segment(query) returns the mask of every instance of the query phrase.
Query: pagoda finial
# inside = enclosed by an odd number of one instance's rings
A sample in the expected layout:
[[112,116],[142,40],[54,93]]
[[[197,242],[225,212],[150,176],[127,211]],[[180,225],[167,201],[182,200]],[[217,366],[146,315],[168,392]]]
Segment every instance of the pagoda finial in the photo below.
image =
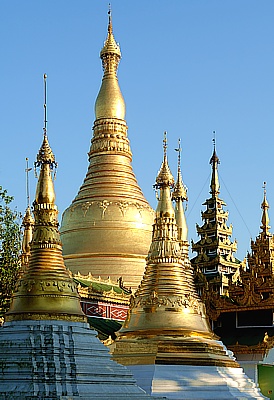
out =
[[178,142],[178,148],[175,149],[176,152],[178,152],[178,160],[177,177],[177,181],[176,181],[172,195],[172,200],[175,200],[180,199],[180,201],[188,201],[187,192],[187,188],[183,183],[181,171],[181,154],[182,150],[181,145],[181,140],[179,137]]
[[174,179],[170,170],[167,159],[167,133],[165,130],[164,134],[163,145],[163,161],[161,165],[160,169],[156,178],[156,182],[154,186],[157,189],[164,186],[169,187],[173,187],[174,183]]
[[211,193],[213,197],[217,197],[220,192],[220,187],[218,175],[218,164],[220,164],[219,158],[218,157],[216,153],[216,133],[214,130],[213,133],[214,136],[212,140],[213,144],[213,152],[212,156],[210,160],[210,164],[212,165],[212,174],[210,186],[211,190],[210,193]]
[[269,205],[266,196],[266,182],[263,182],[263,188],[264,194],[263,201],[261,205],[262,210],[263,210],[261,222],[262,223],[261,228],[262,229],[264,233],[268,234],[270,229],[269,222],[270,222],[268,214]]
[[[57,166],[57,162],[55,161],[55,157],[52,151],[48,141],[46,126],[47,121],[46,114],[46,100],[44,103],[45,114],[44,125],[43,129],[44,133],[43,141],[34,164],[35,170],[40,167],[41,171],[40,170],[39,178],[36,190],[36,199],[35,199],[37,203],[50,203],[54,204],[55,199],[55,195],[54,190],[51,173],[54,169],[54,176],[56,171]],[[46,74],[44,74],[45,101],[46,99]]]
[[187,188],[183,183],[181,171],[181,154],[182,150],[181,145],[181,139],[178,139],[178,147],[174,150],[178,152],[178,165],[177,178],[172,195],[172,200],[174,200],[176,204],[175,207],[175,215],[176,221],[178,228],[178,239],[185,242],[187,241],[188,229],[184,212],[183,205],[183,201],[188,201],[187,192]]
[[117,71],[121,56],[120,46],[116,42],[113,34],[112,19],[112,12],[109,4],[108,19],[108,32],[106,40],[100,54],[101,59],[104,72],[102,83],[95,105],[95,111],[96,119],[105,118],[117,118],[123,120],[125,119],[125,103],[121,92],[119,86],[117,78]]
[[46,72],[43,77],[44,79],[44,125],[43,129],[44,131],[44,135],[48,134],[47,133],[47,96],[47,77]]
[[26,185],[27,207],[22,221],[23,231],[23,236],[21,250],[22,250],[21,255],[21,261],[22,269],[21,273],[23,273],[26,269],[28,265],[30,254],[30,245],[32,238],[33,228],[34,224],[34,220],[32,216],[30,205],[29,181],[29,173],[32,169],[33,168],[29,168],[29,164],[28,163],[29,159],[27,157],[26,160],[26,166],[25,170],[26,174]]
[[31,207],[30,206],[30,198],[29,181],[29,173],[32,169],[33,168],[29,168],[29,164],[28,163],[29,159],[27,157],[26,160],[26,166],[25,170],[26,174],[26,188],[27,204],[27,208]]
[[112,14],[111,3],[109,3],[108,6],[108,14],[109,18],[108,31],[109,34],[112,34]]

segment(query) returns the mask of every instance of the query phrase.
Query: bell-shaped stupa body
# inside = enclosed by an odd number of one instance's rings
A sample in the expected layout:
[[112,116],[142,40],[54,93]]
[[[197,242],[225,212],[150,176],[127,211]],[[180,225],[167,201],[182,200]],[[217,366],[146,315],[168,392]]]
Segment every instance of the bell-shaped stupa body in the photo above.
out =
[[66,265],[73,273],[79,272],[84,275],[90,272],[95,276],[110,277],[113,281],[122,276],[125,285],[136,289],[142,277],[145,266],[145,259],[149,247],[154,213],[144,196],[138,184],[131,165],[132,155],[127,134],[127,127],[125,119],[125,103],[119,87],[117,76],[117,68],[121,56],[120,48],[113,37],[111,16],[109,20],[107,39],[100,54],[104,71],[101,87],[95,105],[95,114],[94,131],[89,154],[89,165],[87,174],[77,196],[69,207],[64,212],[61,225],[61,237],[63,245],[63,252]]
[[[4,324],[0,328],[0,400],[24,400],[31,399],[72,400],[80,399],[87,400],[100,399],[104,400],[139,399],[150,398],[136,383],[128,369],[111,360],[108,350],[97,338],[97,332],[91,330],[82,311],[76,285],[65,266],[62,254],[62,248],[58,229],[57,210],[51,170],[57,165],[45,132],[42,146],[37,157],[36,165],[40,170],[33,210],[35,219],[32,240],[30,244],[30,260],[20,278],[12,300],[11,308],[6,315]],[[24,250],[28,254],[28,247]],[[28,221],[32,222],[28,215]]]
[[175,213],[172,203],[170,189],[174,181],[167,162],[166,151],[166,140],[165,144],[164,160],[156,180],[156,188],[160,191],[155,221],[153,227],[152,241],[147,259],[147,264],[142,282],[132,298],[127,320],[119,332],[114,351],[113,358],[131,369],[139,385],[152,395],[160,395],[165,396],[169,399],[201,399],[263,398],[252,381],[244,375],[243,371],[227,350],[210,329],[204,307],[195,289],[192,268],[188,257],[187,250],[181,247],[188,246],[185,238],[178,239],[178,230]]

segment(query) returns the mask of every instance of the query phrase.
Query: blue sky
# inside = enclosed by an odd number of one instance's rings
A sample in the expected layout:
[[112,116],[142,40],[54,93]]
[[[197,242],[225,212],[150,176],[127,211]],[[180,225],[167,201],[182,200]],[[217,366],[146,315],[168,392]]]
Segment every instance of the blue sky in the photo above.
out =
[[[184,182],[188,186],[189,202],[187,214],[190,237],[197,241],[195,223],[201,223],[202,202],[208,197],[210,170],[209,160],[212,153],[212,131],[216,131],[217,152],[221,161],[220,168],[221,197],[226,201],[234,229],[233,237],[238,240],[238,258],[243,258],[250,247],[250,238],[258,235],[261,217],[262,185],[266,180],[269,204],[274,207],[274,156],[274,79],[274,2],[270,0],[146,0],[132,1],[112,0],[114,35],[121,46],[122,58],[118,73],[120,86],[126,101],[128,132],[133,153],[133,167],[139,183],[151,205],[155,208],[156,202],[152,186],[162,159],[162,140],[164,130],[168,132],[168,155],[171,168],[176,175],[176,155],[174,151],[179,137],[182,141],[182,169]],[[25,157],[33,163],[42,140],[43,114],[43,73],[48,74],[48,137],[59,165],[55,187],[60,215],[75,196],[85,176],[88,164],[87,159],[94,116],[94,103],[101,83],[102,69],[99,54],[106,36],[108,1],[96,0],[28,0],[24,1],[4,0],[0,2],[1,59],[0,68],[0,126],[1,138],[0,183],[15,198],[14,203],[22,213],[26,206],[25,173]],[[36,181],[30,173],[31,200],[34,196]],[[270,209],[270,217],[274,222],[274,215]]]

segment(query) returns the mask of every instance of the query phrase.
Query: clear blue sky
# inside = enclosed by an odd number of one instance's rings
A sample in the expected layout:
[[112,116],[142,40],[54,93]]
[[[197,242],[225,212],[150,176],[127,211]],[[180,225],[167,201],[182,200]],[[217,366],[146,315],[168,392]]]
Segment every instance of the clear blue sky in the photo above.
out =
[[[263,180],[267,181],[268,201],[274,207],[274,78],[274,0],[153,0],[124,1],[112,0],[114,35],[121,46],[122,58],[119,69],[119,82],[126,102],[128,131],[133,153],[133,168],[145,195],[154,208],[156,203],[152,186],[162,159],[162,134],[167,129],[169,145],[168,154],[171,168],[176,175],[176,155],[174,151],[179,137],[182,141],[182,163],[183,179],[189,190],[189,201],[187,217],[191,239],[197,240],[195,224],[201,223],[200,214],[204,200],[208,197],[210,168],[209,161],[212,151],[212,131],[217,130],[217,152],[220,159],[221,197],[226,201],[234,229],[233,237],[238,240],[238,257],[243,258],[250,247],[250,234],[254,238],[259,233]],[[1,61],[0,66],[0,126],[1,138],[0,183],[15,199],[14,203],[22,213],[26,206],[25,181],[25,157],[33,163],[42,140],[43,114],[43,73],[48,74],[48,137],[59,164],[56,183],[57,204],[61,214],[75,196],[85,176],[88,164],[87,159],[94,116],[94,103],[101,83],[102,69],[99,54],[106,36],[108,1],[96,0],[25,0],[1,0],[0,5]],[[30,173],[31,200],[34,196],[36,180]],[[270,208],[270,216],[274,225],[274,212]]]

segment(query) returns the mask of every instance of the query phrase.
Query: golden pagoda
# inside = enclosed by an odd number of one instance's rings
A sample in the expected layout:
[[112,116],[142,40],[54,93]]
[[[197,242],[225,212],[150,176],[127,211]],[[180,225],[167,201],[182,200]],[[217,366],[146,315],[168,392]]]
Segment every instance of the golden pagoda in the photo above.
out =
[[[85,321],[85,316],[81,309],[76,285],[73,281],[68,271],[65,266],[62,254],[62,247],[58,227],[58,212],[55,202],[55,195],[52,177],[52,171],[57,166],[54,155],[49,145],[46,130],[44,130],[43,142],[37,156],[35,167],[40,169],[40,171],[33,208],[35,223],[31,244],[31,254],[27,269],[21,278],[20,278],[13,296],[13,300],[10,308],[5,317],[6,321],[46,319]],[[27,251],[29,236],[25,233],[24,237]],[[27,209],[28,222],[30,219],[29,210]]]
[[87,275],[91,272],[93,276],[99,276],[105,279],[109,277],[114,282],[122,276],[126,286],[136,289],[142,277],[145,266],[145,258],[149,247],[154,213],[152,209],[144,197],[135,177],[131,163],[132,158],[125,119],[125,103],[119,87],[117,76],[117,69],[121,56],[120,47],[116,42],[113,35],[111,14],[109,12],[108,32],[106,40],[100,54],[104,72],[101,87],[95,105],[95,119],[89,155],[89,165],[86,177],[76,197],[68,208],[64,212],[61,225],[61,237],[63,245],[63,252],[66,265],[73,273],[79,272],[83,275]]
[[170,399],[202,399],[239,398],[247,394],[251,398],[262,398],[255,389],[255,385],[246,377],[234,358],[229,355],[226,349],[210,329],[206,315],[205,308],[195,289],[192,268],[184,245],[187,241],[178,240],[178,228],[171,198],[171,192],[174,182],[167,160],[165,136],[164,143],[164,158],[156,180],[155,188],[159,190],[158,201],[152,235],[152,240],[147,259],[147,264],[143,278],[136,292],[131,298],[128,317],[118,335],[113,354],[114,360],[129,367],[133,373],[139,385],[149,393],[155,395],[163,395]]

